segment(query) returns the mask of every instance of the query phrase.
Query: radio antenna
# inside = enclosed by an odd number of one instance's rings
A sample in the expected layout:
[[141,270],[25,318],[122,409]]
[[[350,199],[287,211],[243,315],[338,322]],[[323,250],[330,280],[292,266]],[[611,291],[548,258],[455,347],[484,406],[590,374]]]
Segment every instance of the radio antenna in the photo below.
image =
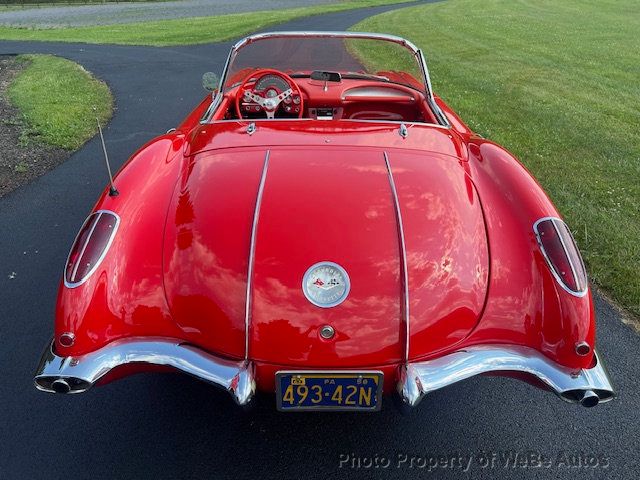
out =
[[[119,192],[116,188],[114,182],[105,143],[103,134],[100,122],[98,117],[96,113],[96,120],[98,128],[105,160],[110,182],[109,196],[118,196]],[[94,106],[94,112],[96,110]]]

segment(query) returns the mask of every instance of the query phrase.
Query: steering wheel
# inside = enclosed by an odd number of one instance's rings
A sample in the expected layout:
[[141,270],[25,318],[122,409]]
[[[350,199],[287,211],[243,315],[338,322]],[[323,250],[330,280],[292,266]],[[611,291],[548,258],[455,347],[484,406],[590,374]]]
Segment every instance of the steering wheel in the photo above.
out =
[[[297,113],[298,118],[302,118],[303,114],[303,99],[301,91],[293,79],[286,74],[277,70],[269,69],[262,69],[249,75],[238,88],[235,101],[236,111],[238,118],[246,118],[243,114],[263,111],[266,115],[267,119],[273,119],[281,108],[281,104],[285,102],[284,112],[289,113]],[[272,85],[262,91],[256,91],[255,87],[260,83],[261,79],[267,75],[279,77],[288,85],[287,89],[280,88]]]

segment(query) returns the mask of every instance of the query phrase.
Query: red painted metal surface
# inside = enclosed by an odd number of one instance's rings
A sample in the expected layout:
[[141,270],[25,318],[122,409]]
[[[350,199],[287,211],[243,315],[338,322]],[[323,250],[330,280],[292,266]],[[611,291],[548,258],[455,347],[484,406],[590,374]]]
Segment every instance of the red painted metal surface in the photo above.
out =
[[208,153],[197,155],[186,162],[175,190],[167,216],[164,244],[164,284],[171,312],[178,327],[198,338],[197,344],[208,350],[236,357],[244,356],[245,303],[250,235],[257,191],[265,155],[264,150],[226,150],[219,153]]
[[[382,151],[375,149],[348,149],[329,147],[309,155],[307,149],[282,149],[272,150],[262,206],[256,246],[256,261],[250,354],[256,359],[281,364],[304,364],[316,367],[327,367],[383,364],[398,361],[402,353],[400,304],[402,290],[399,275],[400,267],[396,220]],[[351,280],[351,291],[345,302],[333,308],[320,308],[310,303],[303,294],[301,286],[303,275],[308,268],[321,261],[335,262],[347,270]],[[324,325],[334,326],[336,336],[328,342],[320,337],[319,329]]]
[[[573,367],[589,367],[593,355],[577,356],[574,345],[583,340],[594,346],[594,310],[590,294],[578,297],[560,288],[543,258],[532,227],[538,218],[560,215],[537,183],[508,151],[473,134],[441,99],[437,100],[453,128],[410,123],[407,139],[398,134],[399,123],[334,120],[258,121],[254,134],[247,134],[248,121],[232,119],[201,125],[198,121],[212,100],[208,96],[175,132],[158,138],[137,152],[116,177],[120,196],[103,195],[94,208],[114,211],[122,220],[106,257],[85,283],[74,288],[60,287],[55,323],[56,352],[62,356],[91,352],[116,339],[131,336],[175,337],[222,356],[240,358],[244,356],[246,295],[254,209],[267,150],[270,154],[255,242],[255,267],[251,292],[249,358],[256,361],[258,387],[273,390],[273,375],[278,368],[376,367],[385,370],[388,390],[404,352],[402,259],[397,215],[384,157],[387,152],[404,227],[410,307],[410,359],[433,358],[463,347],[487,342],[532,346],[561,364]],[[312,305],[302,293],[302,276],[310,266],[325,259],[343,265],[351,279],[351,291],[345,302],[327,310]],[[63,332],[75,333],[75,345],[66,348],[57,341]],[[337,330],[330,341],[319,337],[319,327],[329,324]],[[227,92],[220,108],[231,111],[234,92]]]
[[484,305],[488,281],[489,255],[481,205],[474,186],[458,159],[441,155],[419,153],[389,152],[389,159],[398,190],[398,196],[402,214],[407,254],[411,333],[409,358],[421,357],[427,352],[437,352],[457,343],[466,337],[479,319]]

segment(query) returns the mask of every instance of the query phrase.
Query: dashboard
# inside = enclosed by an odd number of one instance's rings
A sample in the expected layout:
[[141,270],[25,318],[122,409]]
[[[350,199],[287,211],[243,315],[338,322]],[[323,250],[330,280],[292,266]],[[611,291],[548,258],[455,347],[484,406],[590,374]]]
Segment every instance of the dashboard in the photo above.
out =
[[[347,79],[343,78],[339,81],[323,81],[304,76],[300,76],[292,79],[300,90],[285,98],[279,108],[277,117],[282,118],[295,118],[300,117],[324,120],[354,119],[362,120],[413,121],[435,123],[437,122],[426,102],[423,94],[417,90],[398,84],[366,79]],[[255,80],[246,82],[256,94],[266,98],[274,98],[289,89],[287,82],[278,75],[267,74]],[[248,97],[240,98],[239,103],[243,118],[264,118],[265,114],[262,107]]]

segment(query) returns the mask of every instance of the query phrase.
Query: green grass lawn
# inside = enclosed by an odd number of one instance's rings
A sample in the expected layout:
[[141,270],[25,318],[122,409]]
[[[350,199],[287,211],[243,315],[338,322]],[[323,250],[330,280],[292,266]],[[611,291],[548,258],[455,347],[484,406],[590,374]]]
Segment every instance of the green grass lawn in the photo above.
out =
[[408,0],[349,0],[338,3],[274,11],[256,12],[205,17],[100,26],[53,28],[41,29],[5,27],[0,26],[0,40],[27,40],[117,44],[163,46],[217,42],[237,38],[248,33],[276,24],[311,15],[341,11],[358,8],[398,3]]
[[407,8],[372,17],[352,29],[393,33],[407,37],[423,49],[427,58],[435,91],[451,105],[474,130],[514,152],[540,181],[567,220],[580,246],[592,280],[637,316],[640,312],[640,44],[640,0],[449,0],[442,3]]
[[96,115],[100,118],[103,125],[111,118],[113,101],[109,88],[77,64],[68,60],[48,55],[24,55],[17,58],[29,64],[14,80],[8,90],[9,100],[21,111],[26,127],[23,136],[24,141],[41,141],[51,145],[70,150],[77,149],[97,132]]

